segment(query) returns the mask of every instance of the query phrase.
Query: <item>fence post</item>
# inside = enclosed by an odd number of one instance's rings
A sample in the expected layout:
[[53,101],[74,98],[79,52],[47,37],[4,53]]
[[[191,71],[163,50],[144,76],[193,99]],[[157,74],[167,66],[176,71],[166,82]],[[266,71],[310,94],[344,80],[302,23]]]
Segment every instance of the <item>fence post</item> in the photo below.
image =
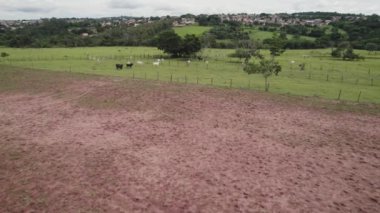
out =
[[197,77],[197,86],[199,83],[199,77]]
[[213,78],[211,78],[211,85],[213,85]]
[[249,79],[248,87],[250,90],[251,86],[251,79]]
[[337,100],[340,100],[341,95],[342,91],[341,89],[340,89]]
[[171,84],[172,83],[172,79],[173,77],[171,73],[170,80]]
[[187,84],[187,75],[185,75],[185,84]]
[[232,79],[230,79],[230,88],[232,88]]
[[344,80],[344,75],[342,73],[341,78],[341,82],[345,81]]
[[360,91],[358,96],[357,101],[359,103],[362,91]]
[[157,72],[157,82],[159,79],[159,72]]
[[329,74],[327,74],[326,81],[329,81]]

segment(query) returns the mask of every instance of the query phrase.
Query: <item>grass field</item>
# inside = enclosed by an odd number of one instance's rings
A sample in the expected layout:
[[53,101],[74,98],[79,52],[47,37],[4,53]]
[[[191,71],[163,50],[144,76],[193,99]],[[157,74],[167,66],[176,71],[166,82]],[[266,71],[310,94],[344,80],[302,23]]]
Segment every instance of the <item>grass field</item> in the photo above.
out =
[[[248,75],[242,71],[242,65],[238,59],[227,57],[234,50],[205,49],[201,54],[207,59],[208,63],[201,61],[193,61],[188,65],[185,60],[173,59],[166,59],[159,67],[153,66],[152,62],[165,56],[162,52],[154,48],[142,47],[97,47],[95,48],[63,48],[41,49],[22,49],[0,48],[0,52],[8,52],[10,56],[0,61],[0,71],[10,66],[44,69],[54,71],[63,71],[133,78],[157,80],[169,82],[175,82],[210,85],[216,86],[260,90],[264,89],[264,81],[262,75]],[[284,70],[278,76],[270,78],[270,91],[283,94],[321,97],[331,99],[337,99],[340,93],[340,100],[344,100],[365,102],[380,103],[380,55],[369,55],[364,51],[356,51],[360,54],[367,57],[365,61],[350,62],[333,59],[329,57],[329,50],[288,50],[278,58]],[[143,65],[136,64],[131,70],[115,71],[115,63],[125,63],[129,61],[135,62],[139,60],[144,61]],[[306,71],[299,71],[298,63],[306,63]],[[290,61],[295,61],[294,65]]]
[[[273,34],[273,32],[266,31],[262,31],[254,27],[250,28],[245,28],[244,30],[247,32],[249,32],[251,39],[260,40],[269,39],[267,38],[272,38]],[[300,36],[300,39],[303,39],[313,41],[315,40],[315,38],[307,36]],[[294,36],[290,34],[288,34],[287,37],[288,39],[292,39]]]
[[175,27],[174,29],[176,33],[182,37],[183,37],[187,34],[193,34],[197,36],[198,36],[211,29],[211,27],[204,26],[190,25],[192,26],[179,27]]

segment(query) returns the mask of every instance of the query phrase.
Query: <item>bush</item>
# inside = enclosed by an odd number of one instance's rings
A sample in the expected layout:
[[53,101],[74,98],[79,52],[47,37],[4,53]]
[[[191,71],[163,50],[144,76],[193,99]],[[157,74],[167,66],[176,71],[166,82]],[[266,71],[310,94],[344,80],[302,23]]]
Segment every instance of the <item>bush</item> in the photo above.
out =
[[342,56],[342,50],[338,48],[333,50],[332,49],[331,56],[337,58],[343,57]]
[[9,55],[9,54],[5,52],[1,52],[0,56],[3,57],[8,57]]

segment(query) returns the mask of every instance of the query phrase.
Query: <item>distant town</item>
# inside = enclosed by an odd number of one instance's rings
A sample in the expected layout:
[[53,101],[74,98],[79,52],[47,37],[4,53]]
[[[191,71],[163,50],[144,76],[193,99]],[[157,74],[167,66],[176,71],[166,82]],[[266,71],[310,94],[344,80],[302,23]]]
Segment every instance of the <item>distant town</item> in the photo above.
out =
[[[196,16],[191,14],[187,14],[182,16],[173,16],[151,17],[130,17],[124,16],[118,17],[96,18],[61,18],[69,23],[78,23],[91,21],[94,25],[99,24],[103,27],[124,26],[137,26],[141,24],[148,23],[169,18],[174,20],[173,25],[174,27],[178,27],[197,24],[200,17],[211,16],[217,16],[222,21],[233,21],[241,23],[245,25],[276,25],[280,26],[293,25],[318,26],[324,26],[334,22],[338,21],[344,17],[347,20],[355,20],[366,19],[366,15],[344,14],[332,13],[332,14],[323,18],[316,18],[304,16],[300,13],[294,14],[226,14],[200,15]],[[29,25],[33,25],[41,23],[45,20],[50,20],[47,18],[40,18],[42,19],[26,20],[0,20],[0,29],[9,29],[14,30]]]

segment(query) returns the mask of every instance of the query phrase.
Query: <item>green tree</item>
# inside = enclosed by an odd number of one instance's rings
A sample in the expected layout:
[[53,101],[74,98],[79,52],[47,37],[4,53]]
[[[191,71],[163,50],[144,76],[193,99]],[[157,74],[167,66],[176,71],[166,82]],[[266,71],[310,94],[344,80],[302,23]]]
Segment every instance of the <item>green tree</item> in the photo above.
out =
[[379,48],[379,46],[377,44],[373,43],[367,43],[365,46],[365,48],[369,53],[370,54],[373,52],[377,51]]
[[200,51],[202,46],[201,45],[200,39],[194,35],[185,35],[185,37],[182,42],[180,53],[183,56],[191,56]]
[[193,55],[199,51],[200,51],[202,46],[201,43],[200,39],[194,35],[185,35],[185,38],[183,39],[172,30],[168,30],[163,32],[159,34],[156,41],[158,49],[162,50],[166,53],[170,54],[173,57],[188,57]]
[[277,76],[279,72],[280,72],[282,68],[280,64],[276,61],[275,61],[273,57],[270,59],[264,59],[264,58],[260,60],[259,64],[251,63],[246,64],[244,68],[244,71],[249,74],[253,74],[258,73],[262,74],[265,80],[265,91],[269,91],[269,85],[268,78],[273,75],[273,74]]
[[[267,42],[269,45],[269,50],[272,57],[276,56],[280,56],[284,51],[285,53],[286,39],[284,39],[283,36],[281,37],[276,33],[274,33],[272,38],[267,41]],[[286,36],[284,37],[286,38]]]
[[343,60],[355,60],[360,59],[360,56],[357,54],[355,54],[352,47],[350,47],[346,49],[343,53]]
[[330,36],[330,40],[335,43],[334,47],[336,45],[344,39],[344,36],[339,32],[338,28],[336,28],[334,27],[331,32]]
[[258,49],[257,49],[253,47],[251,48],[239,48],[235,50],[236,51],[228,56],[232,57],[236,57],[240,59],[240,60],[244,58],[244,63],[247,64],[248,64],[250,59],[253,57],[255,57],[261,59],[263,58],[263,56]]
[[207,48],[211,48],[216,46],[216,40],[215,35],[214,35],[210,33],[205,33],[200,37],[201,41],[202,47]]
[[337,58],[341,58],[342,56],[342,49],[338,48],[336,48],[332,50],[331,55],[332,57]]
[[169,54],[174,57],[179,57],[181,52],[181,44],[182,40],[180,36],[175,33],[174,30],[167,30],[169,31],[165,31],[159,34],[157,38],[157,45],[158,49],[163,50],[164,52]]

